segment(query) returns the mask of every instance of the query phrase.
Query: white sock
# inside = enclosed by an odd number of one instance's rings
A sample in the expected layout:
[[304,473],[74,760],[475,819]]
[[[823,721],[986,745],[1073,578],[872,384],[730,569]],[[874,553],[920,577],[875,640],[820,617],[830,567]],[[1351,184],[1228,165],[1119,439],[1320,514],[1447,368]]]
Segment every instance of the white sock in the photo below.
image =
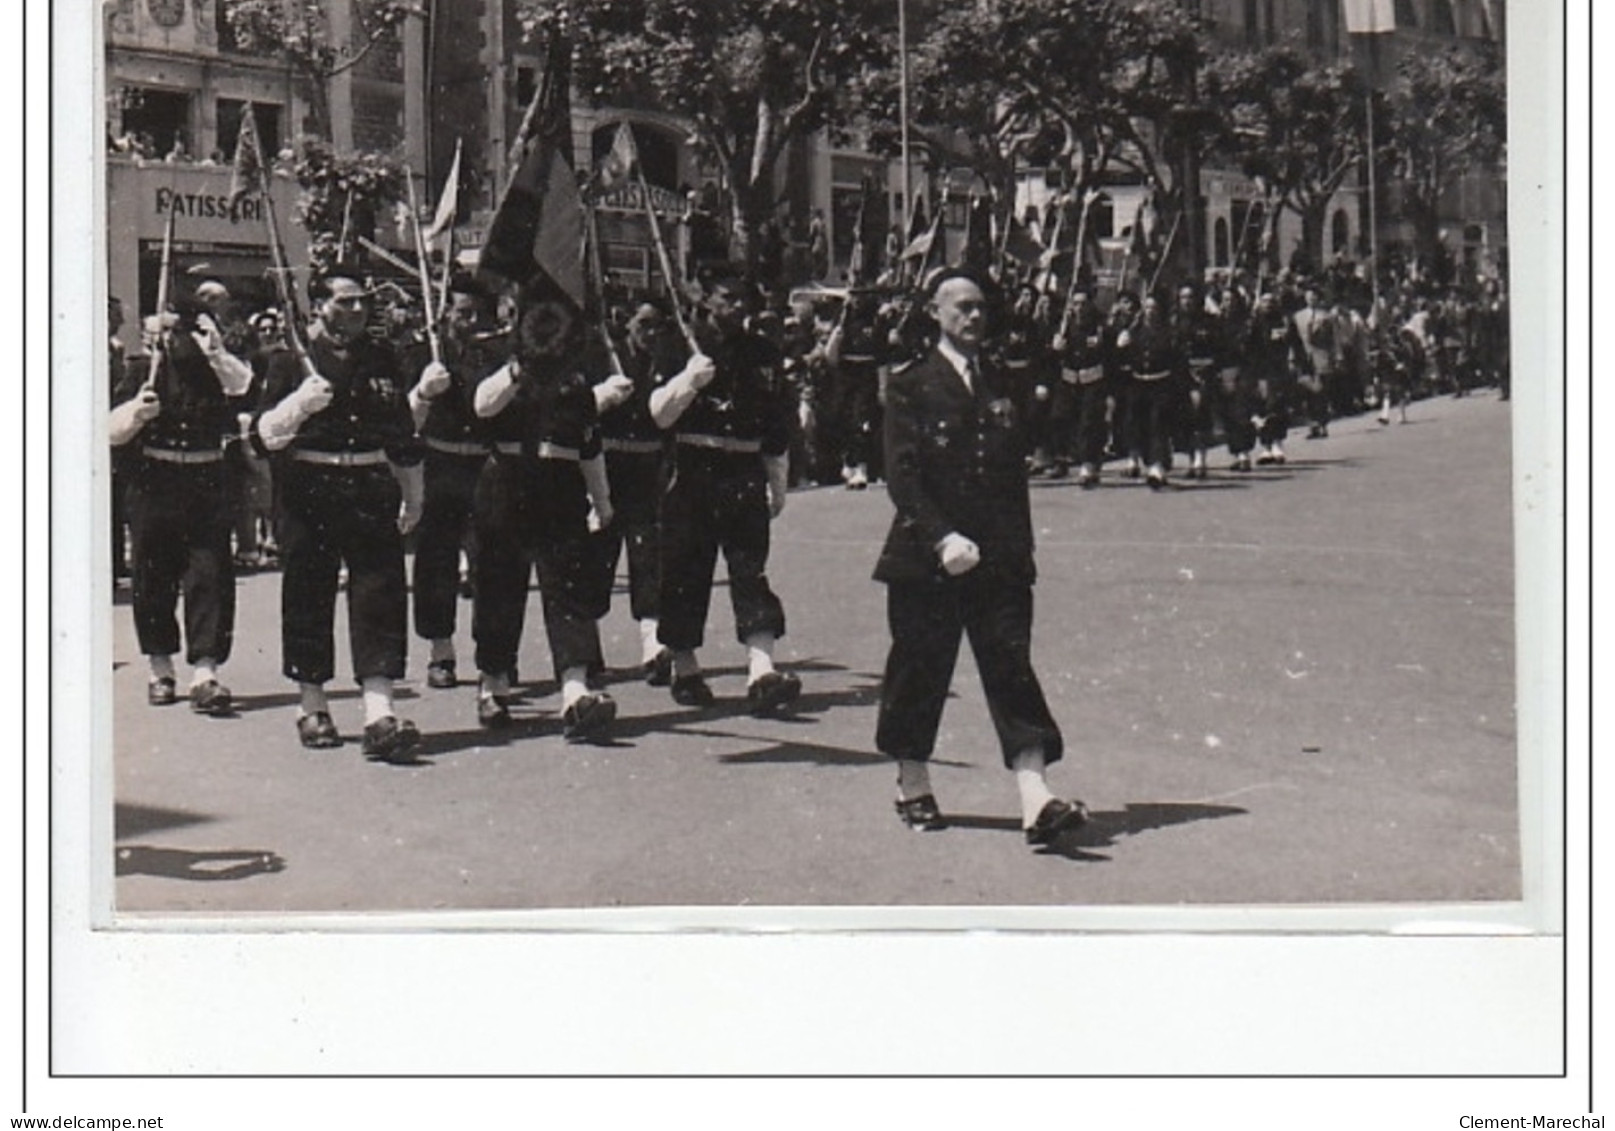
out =
[[393,682],[388,676],[366,677],[361,683],[365,725],[369,725],[382,719],[393,715]]
[[456,659],[456,653],[453,638],[439,638],[430,641],[430,662],[434,663],[445,662],[453,663]]
[[479,692],[479,697],[509,696],[511,690],[508,673],[482,673],[480,677]]
[[165,655],[153,655],[148,657],[150,669],[150,679],[154,681],[161,679],[173,679],[175,675],[175,669],[172,657]]
[[754,682],[762,676],[775,670],[772,655],[776,638],[770,633],[760,632],[747,637],[746,642],[748,653],[749,682]]
[[1046,764],[1043,750],[1039,746],[1022,752],[1014,757],[1012,764],[1020,794],[1023,813],[1023,827],[1031,827],[1044,806],[1055,797],[1046,782]]
[[321,713],[328,713],[328,701],[323,684],[309,683],[299,683],[301,713],[305,716],[311,716]]
[[674,652],[672,658],[674,678],[682,678],[701,675],[701,670],[695,652],[691,650],[679,650]]
[[586,682],[586,667],[579,666],[566,669],[562,674],[562,697],[563,707],[570,707],[589,692]]
[[209,681],[217,680],[216,661],[208,657],[202,657],[193,666],[193,672],[190,687],[193,689]]
[[899,759],[897,763],[898,773],[898,795],[901,800],[912,800],[933,792],[929,777],[928,761]]
[[647,617],[639,620],[642,648],[642,660],[647,663],[653,661],[662,650],[662,646],[657,639],[658,619],[654,617]]

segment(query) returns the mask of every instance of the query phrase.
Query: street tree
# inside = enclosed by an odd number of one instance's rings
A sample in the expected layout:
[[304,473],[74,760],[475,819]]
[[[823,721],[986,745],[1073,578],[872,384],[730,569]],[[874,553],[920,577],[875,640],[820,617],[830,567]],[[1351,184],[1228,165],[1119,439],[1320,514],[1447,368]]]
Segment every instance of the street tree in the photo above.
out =
[[1444,257],[1440,233],[1443,197],[1468,173],[1503,171],[1506,160],[1507,120],[1506,86],[1500,55],[1487,45],[1434,53],[1409,53],[1399,62],[1392,92],[1392,144],[1395,154],[1395,172],[1402,185],[1401,207],[1414,228],[1416,253],[1425,264],[1435,264]]
[[755,264],[760,250],[759,232],[775,212],[777,170],[790,142],[854,118],[848,94],[863,71],[889,61],[888,41],[879,32],[897,16],[863,0],[518,0],[517,11],[529,35],[566,34],[574,46],[573,72],[578,92],[598,104],[648,105],[689,119],[701,155],[717,164],[730,211],[730,255],[738,261]]
[[329,141],[332,137],[331,82],[337,76],[356,67],[379,48],[396,43],[399,26],[409,17],[425,15],[423,8],[406,0],[356,0],[351,4],[352,26],[346,42],[339,42],[332,25],[329,0],[220,0],[221,10],[235,44],[243,52],[282,60],[296,79],[309,110],[301,131]]
[[1174,0],[991,0],[998,13],[994,51],[997,81],[1027,99],[1028,111],[1045,115],[1063,135],[1062,151],[1069,166],[1073,196],[1099,187],[1111,171],[1126,171],[1148,186],[1156,220],[1146,231],[1151,267],[1169,253],[1185,272],[1192,269],[1195,250],[1191,238],[1174,239],[1173,231],[1195,229],[1186,214],[1196,204],[1198,163],[1219,138],[1218,122],[1200,105],[1197,76],[1206,54],[1199,18]]
[[1322,266],[1328,210],[1335,193],[1355,175],[1367,157],[1369,86],[1351,64],[1317,61],[1293,46],[1281,45],[1254,52],[1225,53],[1210,60],[1202,77],[1202,92],[1229,126],[1222,139],[1227,152],[1264,193],[1266,233],[1262,242],[1272,256],[1278,255],[1276,232],[1286,210],[1298,216],[1302,227],[1301,253],[1314,267]]

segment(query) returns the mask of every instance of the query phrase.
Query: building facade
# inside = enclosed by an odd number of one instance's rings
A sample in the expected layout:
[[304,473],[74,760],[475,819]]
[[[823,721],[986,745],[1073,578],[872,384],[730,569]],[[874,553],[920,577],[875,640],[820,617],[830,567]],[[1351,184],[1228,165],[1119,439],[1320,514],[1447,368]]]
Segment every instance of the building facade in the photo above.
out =
[[[244,110],[250,105],[266,158],[271,160],[310,124],[308,90],[286,63],[251,53],[235,41],[221,0],[107,0],[104,6],[106,181],[108,294],[122,300],[127,311],[148,314],[155,311],[162,246],[170,208],[175,210],[171,266],[177,281],[210,277],[224,280],[240,298],[253,305],[274,301],[267,209],[252,199],[230,204],[231,163]],[[424,162],[423,44],[419,22],[411,19],[327,83],[331,139],[338,152],[359,149],[387,153],[420,169]],[[271,177],[270,203],[299,286],[307,259],[305,234],[292,217],[298,189],[289,178]],[[352,43],[359,34],[357,0],[328,0],[325,6],[332,38]],[[396,242],[378,229],[381,242]]]

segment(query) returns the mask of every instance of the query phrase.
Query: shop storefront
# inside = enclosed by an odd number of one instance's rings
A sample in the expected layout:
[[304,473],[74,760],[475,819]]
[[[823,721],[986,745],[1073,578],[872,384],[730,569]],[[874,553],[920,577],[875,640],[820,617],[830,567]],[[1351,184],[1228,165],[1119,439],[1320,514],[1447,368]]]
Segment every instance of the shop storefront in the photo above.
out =
[[[129,313],[152,314],[156,307],[164,236],[170,210],[174,212],[174,238],[170,256],[174,287],[182,289],[210,277],[224,282],[246,309],[276,302],[264,203],[256,197],[230,201],[231,173],[229,166],[134,161],[110,156],[107,161],[108,257],[108,294],[121,300]],[[290,179],[275,177],[271,189],[276,216],[293,273],[292,283],[300,296],[306,281],[307,250],[303,229],[290,218],[298,189]]]

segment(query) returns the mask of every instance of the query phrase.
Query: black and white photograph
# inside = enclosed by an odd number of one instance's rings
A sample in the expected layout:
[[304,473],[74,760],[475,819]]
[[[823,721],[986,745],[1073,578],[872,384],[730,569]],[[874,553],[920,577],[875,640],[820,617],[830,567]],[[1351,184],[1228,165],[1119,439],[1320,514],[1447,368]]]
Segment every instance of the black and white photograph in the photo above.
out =
[[[52,784],[52,861],[87,887],[68,918],[96,939],[204,948],[224,937],[278,967],[321,969],[303,944],[336,936],[328,985],[384,930],[453,964],[582,931],[598,947],[833,933],[883,953],[880,988],[901,1032],[926,1035],[950,1008],[921,955],[883,949],[903,933],[1009,938],[1001,962],[1038,964],[1067,938],[1124,950],[1157,932],[1200,937],[1199,963],[1241,967],[1228,936],[1552,938],[1565,932],[1564,400],[1561,261],[1563,187],[1534,169],[1563,155],[1563,75],[1533,78],[1563,53],[1563,11],[1481,0],[103,0],[89,28],[95,81],[72,153],[90,202],[72,371],[57,364],[51,397],[84,423],[81,468],[53,468],[56,591],[80,583],[75,658],[52,675],[53,761],[75,764]],[[1385,980],[1467,1003],[1432,1009],[1478,1044],[1421,1044],[1418,1027],[1361,1047],[1166,1048],[1157,1062],[1027,1051],[926,1065],[908,1046],[863,1059],[586,1051],[532,1063],[510,1049],[447,1054],[446,1073],[818,1073],[1563,1075],[1568,1054],[1561,968],[1520,977],[1518,1017],[1451,987],[1420,958]],[[174,1063],[119,1021],[80,1033],[59,1060],[91,1072],[423,1072],[361,1044],[327,1062],[233,1037]],[[1075,996],[1054,962],[1047,999],[1009,972],[1002,1009],[1046,1032]],[[220,976],[232,961],[215,949],[187,968]],[[112,1004],[168,991],[119,983]]]

